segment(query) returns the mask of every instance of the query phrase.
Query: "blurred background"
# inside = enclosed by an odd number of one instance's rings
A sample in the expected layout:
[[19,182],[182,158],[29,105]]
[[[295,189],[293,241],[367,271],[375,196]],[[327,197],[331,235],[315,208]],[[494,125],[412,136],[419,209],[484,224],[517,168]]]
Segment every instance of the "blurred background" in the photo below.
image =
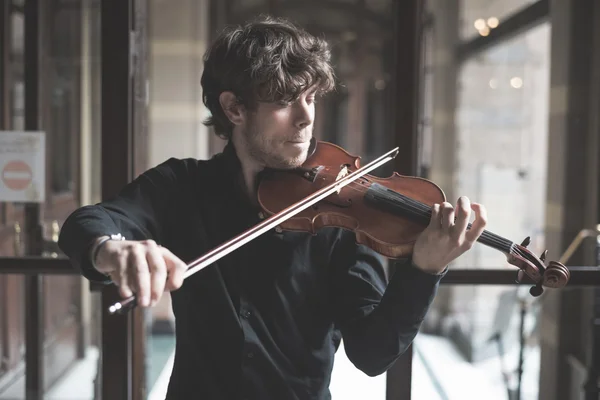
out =
[[[572,286],[532,298],[527,285],[514,284],[517,271],[500,251],[479,244],[451,265],[452,279],[442,282],[438,297],[411,349],[388,373],[371,378],[358,371],[346,357],[342,346],[338,352],[331,387],[333,399],[405,400],[504,399],[543,400],[598,399],[600,301],[596,291],[598,257],[600,120],[600,3],[596,0],[48,0],[0,0],[0,140],[0,161],[5,169],[0,189],[0,399],[164,399],[173,359],[175,325],[168,295],[153,309],[123,317],[106,316],[105,310],[116,294],[93,286],[75,274],[56,246],[58,230],[67,215],[77,207],[101,201],[144,170],[172,157],[210,158],[226,144],[201,123],[208,114],[201,97],[202,55],[210,42],[226,24],[241,23],[263,12],[288,18],[329,41],[340,86],[317,104],[315,136],[340,145],[366,162],[399,145],[401,151],[395,163],[377,172],[385,177],[393,171],[431,179],[442,188],[451,203],[462,194],[487,206],[489,230],[519,244],[530,236],[529,250],[538,255],[548,248],[548,259],[562,259],[573,271]],[[6,180],[5,160],[27,132],[44,132],[32,139],[43,146],[31,159],[38,160],[38,197]],[[14,180],[23,178],[24,171],[12,172]],[[575,239],[578,248],[564,257]]]

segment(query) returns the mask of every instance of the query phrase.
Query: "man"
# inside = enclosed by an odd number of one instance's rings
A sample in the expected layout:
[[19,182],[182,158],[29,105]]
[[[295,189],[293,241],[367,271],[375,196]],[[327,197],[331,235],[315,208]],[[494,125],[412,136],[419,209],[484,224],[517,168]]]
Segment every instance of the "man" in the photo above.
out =
[[[165,290],[171,290],[176,324],[176,353],[167,399],[330,399],[329,385],[335,352],[342,337],[349,360],[371,377],[387,371],[415,338],[448,263],[469,249],[485,227],[485,208],[461,197],[455,209],[449,202],[432,207],[431,223],[416,242],[411,260],[396,260],[395,274],[387,281],[382,258],[367,247],[356,244],[354,233],[335,228],[324,228],[317,234],[270,231],[183,281],[186,264],[261,221],[255,195],[259,174],[265,168],[293,168],[301,165],[308,155],[312,136],[315,99],[335,87],[327,44],[285,21],[266,17],[226,30],[207,51],[202,81],[203,99],[211,114],[207,124],[228,141],[225,151],[209,160],[171,159],[146,172],[125,187],[116,198],[75,211],[64,224],[58,244],[87,279],[116,284],[124,297],[137,293],[141,307],[154,306]],[[477,214],[470,231],[466,226],[472,210]],[[122,235],[125,240],[114,240],[116,235]]]

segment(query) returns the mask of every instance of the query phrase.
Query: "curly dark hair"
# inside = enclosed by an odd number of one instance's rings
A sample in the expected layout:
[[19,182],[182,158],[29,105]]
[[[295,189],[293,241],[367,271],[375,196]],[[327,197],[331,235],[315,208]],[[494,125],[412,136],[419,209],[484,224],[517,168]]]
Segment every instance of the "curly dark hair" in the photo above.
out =
[[219,101],[220,94],[225,91],[232,91],[236,96],[238,102],[250,110],[254,110],[258,101],[293,101],[309,88],[316,87],[318,96],[327,93],[335,88],[335,78],[333,68],[330,63],[331,55],[327,42],[308,33],[288,20],[262,15],[257,18],[242,25],[227,27],[207,50],[204,56],[204,69],[201,81],[203,92],[203,102],[212,115],[203,123],[208,126],[213,126],[217,135],[225,139],[231,138],[233,126],[223,111]]

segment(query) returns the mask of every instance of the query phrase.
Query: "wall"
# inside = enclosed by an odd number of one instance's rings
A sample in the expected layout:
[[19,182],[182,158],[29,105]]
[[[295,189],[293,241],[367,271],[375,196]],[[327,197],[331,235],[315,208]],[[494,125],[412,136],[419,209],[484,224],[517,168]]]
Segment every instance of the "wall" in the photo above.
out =
[[151,44],[150,89],[151,96],[150,109],[150,162],[152,166],[172,156],[181,158],[188,157],[204,158],[208,156],[208,130],[201,124],[206,115],[201,99],[200,80],[202,72],[202,57],[205,50],[208,36],[208,0],[151,0],[150,5],[150,40]]

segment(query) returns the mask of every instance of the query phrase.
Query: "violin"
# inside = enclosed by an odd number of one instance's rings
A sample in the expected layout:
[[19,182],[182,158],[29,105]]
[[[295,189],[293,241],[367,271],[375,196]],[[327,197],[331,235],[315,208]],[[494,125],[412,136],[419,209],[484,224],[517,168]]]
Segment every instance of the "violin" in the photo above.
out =
[[[338,227],[353,231],[357,242],[390,259],[405,258],[411,256],[416,239],[430,223],[432,205],[447,201],[444,192],[432,181],[418,177],[404,176],[394,172],[390,177],[382,178],[367,174],[396,157],[398,153],[397,147],[362,167],[359,156],[354,156],[335,144],[315,141],[311,153],[301,167],[293,169],[268,169],[261,174],[257,195],[264,218],[261,222],[188,264],[184,279],[190,276],[252,240],[272,229],[315,233],[323,227]],[[518,268],[517,283],[522,282],[525,275],[534,282],[529,294],[536,297],[543,293],[544,288],[563,288],[570,279],[570,270],[559,262],[551,261],[545,265],[547,250],[538,257],[527,248],[530,242],[529,236],[519,244],[484,229],[477,241],[505,254],[508,262]],[[136,306],[136,300],[133,296],[111,306],[108,313],[122,313]]]

